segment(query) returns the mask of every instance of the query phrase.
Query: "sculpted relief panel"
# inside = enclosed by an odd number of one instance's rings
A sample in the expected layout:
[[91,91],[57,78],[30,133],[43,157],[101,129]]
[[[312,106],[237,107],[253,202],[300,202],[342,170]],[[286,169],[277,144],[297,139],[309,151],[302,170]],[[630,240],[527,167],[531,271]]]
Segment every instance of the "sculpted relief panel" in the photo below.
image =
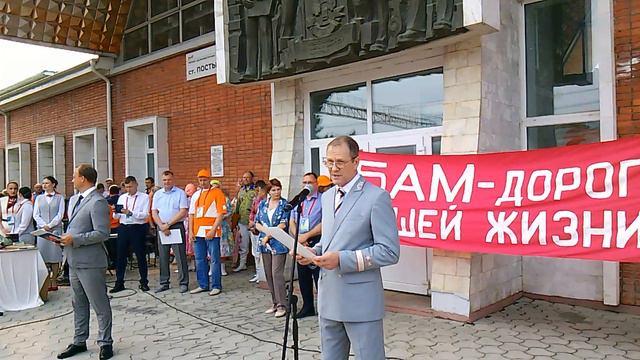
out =
[[228,36],[230,69],[229,78],[231,83],[242,83],[277,78],[352,62],[393,52],[463,31],[462,22],[462,0],[228,0],[229,30]]

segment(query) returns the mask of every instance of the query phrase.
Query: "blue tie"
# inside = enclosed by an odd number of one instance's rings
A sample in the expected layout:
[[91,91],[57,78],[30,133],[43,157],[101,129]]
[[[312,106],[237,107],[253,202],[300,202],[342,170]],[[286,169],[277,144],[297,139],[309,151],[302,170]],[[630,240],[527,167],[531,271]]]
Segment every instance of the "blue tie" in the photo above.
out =
[[76,211],[83,198],[83,195],[80,195],[77,202],[74,205],[74,207],[72,211],[72,215],[75,214]]

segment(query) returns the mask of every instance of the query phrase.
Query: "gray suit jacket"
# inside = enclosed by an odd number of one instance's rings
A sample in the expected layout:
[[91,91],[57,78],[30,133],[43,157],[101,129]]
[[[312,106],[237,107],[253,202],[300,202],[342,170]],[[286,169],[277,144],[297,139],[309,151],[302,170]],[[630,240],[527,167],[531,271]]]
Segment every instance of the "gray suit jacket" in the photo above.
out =
[[319,282],[318,307],[320,316],[329,320],[345,322],[360,322],[381,320],[384,315],[383,287],[380,267],[398,263],[400,248],[396,220],[389,193],[360,177],[343,200],[338,214],[334,217],[335,186],[323,194],[322,210],[322,240],[313,248],[318,255],[330,251],[337,251],[340,255],[340,267],[333,270],[322,269]]
[[110,231],[110,214],[108,205],[103,196],[94,190],[81,201],[76,211],[72,213],[74,207],[78,199],[79,195],[72,196],[69,202],[68,212],[69,216],[69,224],[66,232],[73,236],[73,245],[70,247],[64,247],[64,253],[70,267],[77,268],[107,268],[107,254],[103,242],[108,239]]

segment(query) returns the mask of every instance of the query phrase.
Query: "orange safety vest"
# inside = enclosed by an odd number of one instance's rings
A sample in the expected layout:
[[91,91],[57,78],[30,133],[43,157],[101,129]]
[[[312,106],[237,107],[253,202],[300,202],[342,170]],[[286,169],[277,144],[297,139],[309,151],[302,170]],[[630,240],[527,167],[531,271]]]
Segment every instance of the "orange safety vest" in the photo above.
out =
[[110,228],[113,229],[119,227],[120,223],[119,224],[119,219],[115,218],[114,217],[114,208],[110,206],[109,208],[110,210]]
[[[205,237],[205,234],[210,231],[218,216],[222,216],[227,213],[226,204],[226,198],[223,192],[218,188],[210,188],[210,189],[200,191],[199,195],[194,204],[195,212],[193,215],[193,232],[196,237]],[[215,230],[215,237],[221,237],[221,225]]]

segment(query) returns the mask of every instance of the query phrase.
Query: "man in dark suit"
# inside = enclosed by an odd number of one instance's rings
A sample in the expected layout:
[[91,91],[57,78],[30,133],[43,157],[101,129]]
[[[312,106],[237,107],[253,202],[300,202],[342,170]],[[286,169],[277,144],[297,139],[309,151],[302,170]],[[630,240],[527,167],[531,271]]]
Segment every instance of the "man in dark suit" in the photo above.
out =
[[110,359],[113,355],[112,340],[112,314],[106,287],[105,276],[107,265],[107,254],[103,243],[109,238],[110,226],[109,208],[105,199],[96,189],[97,171],[89,165],[83,164],[76,168],[73,175],[73,186],[79,193],[71,197],[69,204],[69,224],[66,233],[62,235],[60,240],[64,248],[64,254],[69,265],[71,286],[73,291],[73,302],[75,330],[73,343],[57,356],[59,360],[67,358],[87,350],[86,341],[89,336],[89,310],[92,305],[98,319],[99,327],[97,342],[100,347],[99,359]]

